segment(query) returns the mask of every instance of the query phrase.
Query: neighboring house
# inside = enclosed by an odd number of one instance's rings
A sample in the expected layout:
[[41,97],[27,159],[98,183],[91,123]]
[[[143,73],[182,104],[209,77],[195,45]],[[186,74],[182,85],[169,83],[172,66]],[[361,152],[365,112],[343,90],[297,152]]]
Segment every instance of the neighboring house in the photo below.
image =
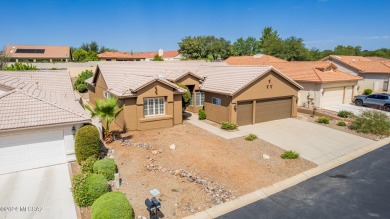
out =
[[139,54],[141,56],[145,58],[145,61],[152,61],[155,56],[155,55],[159,55],[159,56],[163,57],[164,61],[179,61],[182,59],[182,55],[177,50],[169,51],[164,51],[161,49],[157,52],[146,52]]
[[71,61],[71,52],[69,46],[50,46],[28,45],[8,45],[5,50],[5,54],[9,56],[11,62],[67,62]]
[[79,127],[90,121],[83,109],[75,97],[69,75],[68,71],[35,71],[13,72],[0,71],[0,174],[8,173],[63,163],[75,160],[74,151],[74,134]]
[[273,66],[301,85],[303,89],[299,91],[298,98],[298,106],[311,107],[323,107],[345,103],[351,103],[353,99],[353,96],[357,94],[357,82],[363,78],[339,71],[332,63],[324,61],[301,61],[289,62],[270,56],[265,56],[265,55],[258,58],[252,56],[238,57],[231,57],[225,61],[232,65],[263,65],[265,64]]
[[120,106],[124,106],[124,110],[115,123],[125,130],[140,130],[167,127],[182,123],[182,95],[186,92],[175,84],[180,83],[190,88],[193,98],[188,110],[195,112],[204,107],[208,119],[220,123],[225,121],[241,125],[245,125],[283,118],[296,117],[296,100],[298,92],[302,87],[279,71],[269,66],[265,67],[239,67],[227,66],[223,63],[215,63],[193,62],[179,63],[150,62],[137,64],[127,63],[100,63],[93,78],[88,79],[90,100],[114,96],[118,98]]
[[138,54],[131,54],[123,52],[106,52],[98,54],[98,57],[100,61],[144,61],[145,59],[145,57]]
[[390,87],[389,83],[390,77],[390,60],[378,57],[347,56],[337,55],[331,55],[323,59],[329,61],[333,63],[342,71],[347,72],[351,74],[360,76],[364,79],[358,83],[359,88],[357,93],[361,94],[366,89],[371,89],[375,92],[389,92]]

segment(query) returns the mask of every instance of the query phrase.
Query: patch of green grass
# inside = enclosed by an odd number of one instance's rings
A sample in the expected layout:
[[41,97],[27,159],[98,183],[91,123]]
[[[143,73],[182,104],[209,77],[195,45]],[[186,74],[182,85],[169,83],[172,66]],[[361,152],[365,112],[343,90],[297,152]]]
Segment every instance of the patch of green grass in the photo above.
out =
[[246,139],[244,140],[251,141],[252,141],[258,138],[255,134],[250,134],[244,138]]
[[329,124],[330,120],[330,118],[326,117],[320,117],[315,121],[318,123]]
[[284,151],[286,152],[282,153],[280,157],[283,159],[295,159],[299,158],[299,153],[296,152],[292,150],[288,150],[290,151]]

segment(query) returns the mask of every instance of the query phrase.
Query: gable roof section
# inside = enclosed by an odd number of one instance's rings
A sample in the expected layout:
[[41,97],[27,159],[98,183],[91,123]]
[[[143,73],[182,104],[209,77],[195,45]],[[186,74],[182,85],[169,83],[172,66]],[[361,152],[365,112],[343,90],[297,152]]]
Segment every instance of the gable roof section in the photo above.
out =
[[349,81],[353,81],[362,80],[362,78],[357,76],[342,72],[338,71],[334,65],[330,62],[324,61],[294,61],[296,62],[272,63],[275,68],[281,71],[292,79],[299,82],[305,82],[324,83],[328,82]]
[[255,81],[269,72],[273,71],[288,81],[299,89],[303,89],[304,88],[284,74],[270,66],[219,66],[217,67],[211,67],[205,68],[201,70],[203,75],[205,75],[205,80],[201,87],[201,90],[206,91],[225,94],[230,96],[234,95]]
[[[68,46],[53,46],[33,45],[8,45],[6,48],[6,54],[10,54],[11,57],[16,58],[56,58],[69,59],[71,58],[70,47]],[[42,53],[25,53],[27,52],[17,53],[18,49],[23,50],[44,50],[44,52]],[[13,51],[12,53],[10,52]]]
[[122,52],[114,52],[108,51],[110,52],[106,52],[98,54],[99,59],[100,58],[109,59],[117,58],[115,59],[140,59],[145,58],[142,55],[138,54],[133,54],[133,55],[128,53]]
[[390,61],[386,60],[382,60],[377,57],[373,57],[353,56],[331,55],[322,59],[325,60],[331,59],[337,61],[346,65],[353,68],[362,73],[383,73],[387,74],[390,73],[390,68],[387,63]]
[[[76,123],[89,122],[90,120],[85,113],[78,101],[75,100],[74,96],[70,98],[66,95],[60,94],[53,91],[47,90],[35,83],[26,82],[20,78],[11,76],[0,72],[0,86],[6,87],[12,90],[5,93],[0,96],[0,131],[4,131],[23,128],[28,128],[49,125],[58,125],[66,123]],[[21,72],[14,72],[15,75]],[[37,71],[35,74],[39,74]]]
[[249,56],[232,56],[225,60],[226,63],[230,65],[270,65],[270,63],[277,62],[286,62],[288,61],[272,56],[268,55],[258,54],[259,55]]

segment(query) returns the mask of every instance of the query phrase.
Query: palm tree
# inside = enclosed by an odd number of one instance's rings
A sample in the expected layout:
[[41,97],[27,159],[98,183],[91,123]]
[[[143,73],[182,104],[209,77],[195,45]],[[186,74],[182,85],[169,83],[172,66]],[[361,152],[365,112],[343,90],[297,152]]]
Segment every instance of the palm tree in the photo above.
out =
[[95,99],[95,109],[91,108],[89,105],[85,105],[85,108],[90,111],[91,115],[92,118],[97,117],[103,121],[105,125],[105,138],[107,141],[110,137],[110,132],[109,128],[111,123],[113,122],[123,109],[123,107],[119,108],[117,104],[117,99],[115,98],[108,98],[104,99]]

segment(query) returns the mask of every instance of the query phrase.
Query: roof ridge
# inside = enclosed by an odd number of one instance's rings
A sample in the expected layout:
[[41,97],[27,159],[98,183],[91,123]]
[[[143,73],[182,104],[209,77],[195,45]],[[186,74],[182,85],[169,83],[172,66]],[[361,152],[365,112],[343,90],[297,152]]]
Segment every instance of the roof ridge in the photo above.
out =
[[317,72],[315,67],[313,67],[313,70],[316,75],[320,81],[320,82],[324,82],[323,81],[320,76]]

